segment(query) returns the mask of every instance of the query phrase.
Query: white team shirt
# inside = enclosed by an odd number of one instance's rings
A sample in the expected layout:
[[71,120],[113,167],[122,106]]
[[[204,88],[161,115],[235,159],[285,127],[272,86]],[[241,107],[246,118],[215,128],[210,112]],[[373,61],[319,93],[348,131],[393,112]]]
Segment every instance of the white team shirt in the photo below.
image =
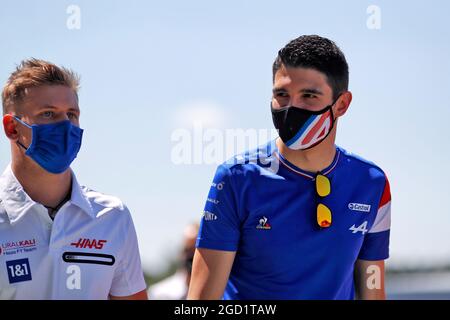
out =
[[54,222],[50,219],[47,209],[42,205],[33,201],[25,192],[13,173],[9,165],[0,178],[0,299],[107,299],[109,294],[113,296],[128,296],[146,289],[140,258],[136,233],[129,210],[118,198],[102,194],[79,185],[72,172],[72,190],[71,199],[62,206],[56,215]]

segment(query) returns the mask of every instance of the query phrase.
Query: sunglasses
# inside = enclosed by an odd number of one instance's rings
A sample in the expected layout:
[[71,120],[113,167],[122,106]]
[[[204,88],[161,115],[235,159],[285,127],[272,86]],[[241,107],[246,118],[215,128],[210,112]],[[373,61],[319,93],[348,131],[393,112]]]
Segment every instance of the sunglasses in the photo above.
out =
[[[318,225],[322,228],[326,228],[331,226],[332,218],[331,210],[324,204],[319,202],[317,206],[317,221]],[[328,196],[331,192],[331,183],[329,179],[324,175],[318,173],[315,180],[316,184],[316,189],[317,195],[321,198]]]

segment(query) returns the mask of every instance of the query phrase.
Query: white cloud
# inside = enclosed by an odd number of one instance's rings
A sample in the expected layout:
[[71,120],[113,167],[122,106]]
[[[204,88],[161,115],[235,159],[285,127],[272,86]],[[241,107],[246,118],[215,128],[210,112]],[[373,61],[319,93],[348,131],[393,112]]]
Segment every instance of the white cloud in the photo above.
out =
[[223,107],[214,102],[203,100],[199,100],[197,101],[192,101],[181,105],[174,109],[174,125],[178,128],[192,128],[196,123],[201,125],[204,128],[224,128],[227,121],[226,117],[226,113]]

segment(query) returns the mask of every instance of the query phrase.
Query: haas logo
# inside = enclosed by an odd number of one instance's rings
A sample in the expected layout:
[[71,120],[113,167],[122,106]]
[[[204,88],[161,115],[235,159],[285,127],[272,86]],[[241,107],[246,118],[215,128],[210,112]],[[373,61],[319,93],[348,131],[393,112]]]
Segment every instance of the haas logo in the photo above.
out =
[[77,241],[79,242],[75,242],[71,243],[71,246],[75,246],[77,248],[102,249],[107,240],[101,240],[91,239],[81,238]]

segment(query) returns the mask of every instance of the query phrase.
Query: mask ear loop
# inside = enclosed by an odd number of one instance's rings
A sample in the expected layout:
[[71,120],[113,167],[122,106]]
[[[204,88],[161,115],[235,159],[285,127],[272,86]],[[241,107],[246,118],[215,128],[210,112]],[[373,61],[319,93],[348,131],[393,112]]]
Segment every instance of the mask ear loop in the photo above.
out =
[[336,120],[336,119],[334,115],[333,109],[333,105],[338,101],[336,100],[330,107],[330,111],[332,120],[332,124],[330,129],[330,133],[333,128]]
[[340,92],[337,97],[334,101],[330,106],[330,111],[332,119],[332,125],[330,129],[330,131],[333,129],[336,119],[334,115],[333,109],[332,109],[333,107],[341,96],[343,92]]
[[[21,120],[19,117],[15,116],[14,117],[15,121],[16,120],[27,127],[31,129],[32,129],[32,127]],[[27,148],[18,140],[17,139],[16,144],[17,144],[21,147],[26,151],[29,149]]]
[[17,141],[15,142],[26,151],[29,149],[25,147],[21,142]]

